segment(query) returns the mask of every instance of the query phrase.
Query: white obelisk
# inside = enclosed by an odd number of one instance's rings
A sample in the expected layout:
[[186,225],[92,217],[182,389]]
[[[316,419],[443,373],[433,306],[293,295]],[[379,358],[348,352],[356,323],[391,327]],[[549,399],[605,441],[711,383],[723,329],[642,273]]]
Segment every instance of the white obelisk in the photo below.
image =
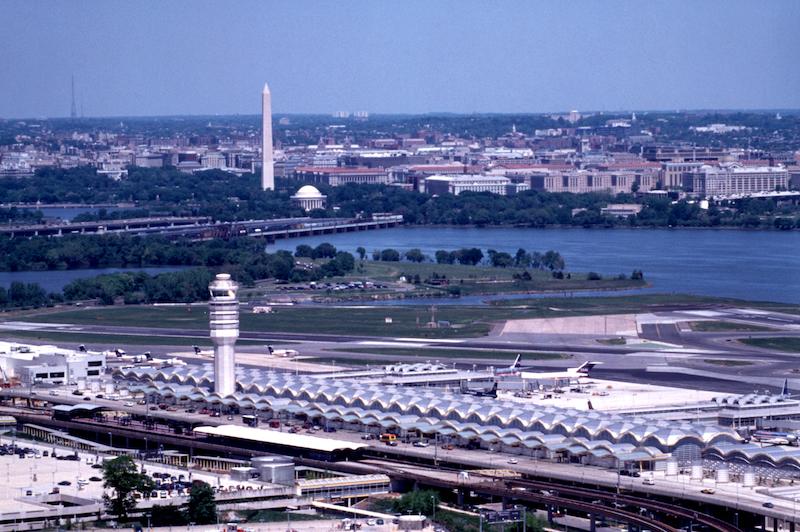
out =
[[271,95],[269,87],[266,82],[262,94],[262,190],[274,190],[273,146],[272,141],[272,126]]

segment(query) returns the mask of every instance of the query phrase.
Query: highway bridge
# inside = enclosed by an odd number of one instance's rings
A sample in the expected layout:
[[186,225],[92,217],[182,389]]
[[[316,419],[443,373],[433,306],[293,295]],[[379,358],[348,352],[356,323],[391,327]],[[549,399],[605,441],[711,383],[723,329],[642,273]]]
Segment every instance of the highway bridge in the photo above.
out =
[[56,224],[44,224],[0,226],[0,234],[15,238],[27,238],[37,236],[47,236],[56,237],[73,234],[101,234],[160,235],[172,238],[186,238],[194,240],[206,240],[214,238],[229,238],[247,236],[263,238],[272,243],[279,239],[370,230],[395,227],[403,223],[403,215],[377,214],[364,218],[343,218],[317,219],[307,217],[224,222],[214,221],[209,217],[155,217]]

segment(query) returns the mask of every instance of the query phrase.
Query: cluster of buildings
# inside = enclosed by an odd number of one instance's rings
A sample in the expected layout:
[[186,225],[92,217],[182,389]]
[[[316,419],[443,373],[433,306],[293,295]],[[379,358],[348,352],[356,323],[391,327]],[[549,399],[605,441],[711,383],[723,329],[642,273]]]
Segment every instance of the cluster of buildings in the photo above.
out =
[[[31,175],[38,167],[90,165],[115,178],[124,178],[129,165],[151,168],[173,166],[186,173],[214,169],[237,173],[261,173],[263,189],[274,189],[276,175],[304,184],[338,186],[351,183],[394,185],[430,194],[458,194],[469,191],[509,195],[528,190],[579,193],[597,192],[618,193],[677,190],[699,196],[716,197],[762,193],[800,188],[800,151],[767,152],[760,150],[657,141],[657,128],[642,126],[635,116],[609,119],[595,126],[578,126],[583,116],[577,111],[549,117],[561,126],[522,133],[514,125],[509,132],[493,138],[462,138],[456,134],[428,129],[416,133],[391,135],[376,130],[373,136],[354,142],[346,125],[332,123],[316,143],[274,142],[270,90],[266,84],[262,92],[262,116],[260,131],[253,128],[219,130],[220,135],[202,134],[169,138],[108,132],[72,132],[57,138],[40,124],[30,124],[30,135],[18,135],[15,144],[0,147],[0,175]],[[742,126],[716,123],[688,128],[697,134],[720,135],[750,131]],[[330,118],[332,122],[352,120],[345,112]],[[369,114],[359,112],[358,121],[363,126]],[[284,116],[276,124],[284,128],[291,122]]]

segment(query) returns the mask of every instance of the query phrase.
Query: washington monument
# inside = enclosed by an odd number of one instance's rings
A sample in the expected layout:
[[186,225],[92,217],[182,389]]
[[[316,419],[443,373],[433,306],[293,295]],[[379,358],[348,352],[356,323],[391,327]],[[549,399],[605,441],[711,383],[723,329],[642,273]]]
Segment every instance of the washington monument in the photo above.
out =
[[271,100],[271,95],[268,84],[265,83],[262,95],[262,190],[274,190],[273,146],[272,141],[272,123]]

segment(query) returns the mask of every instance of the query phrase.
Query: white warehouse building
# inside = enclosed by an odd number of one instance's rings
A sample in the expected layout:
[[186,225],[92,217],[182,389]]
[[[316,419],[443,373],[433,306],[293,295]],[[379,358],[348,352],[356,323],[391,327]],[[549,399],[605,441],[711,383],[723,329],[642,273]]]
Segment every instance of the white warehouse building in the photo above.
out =
[[5,342],[0,342],[0,377],[6,382],[17,379],[25,385],[40,384],[62,384],[100,378],[105,373],[106,363],[105,353],[82,352],[45,345],[28,345]]

